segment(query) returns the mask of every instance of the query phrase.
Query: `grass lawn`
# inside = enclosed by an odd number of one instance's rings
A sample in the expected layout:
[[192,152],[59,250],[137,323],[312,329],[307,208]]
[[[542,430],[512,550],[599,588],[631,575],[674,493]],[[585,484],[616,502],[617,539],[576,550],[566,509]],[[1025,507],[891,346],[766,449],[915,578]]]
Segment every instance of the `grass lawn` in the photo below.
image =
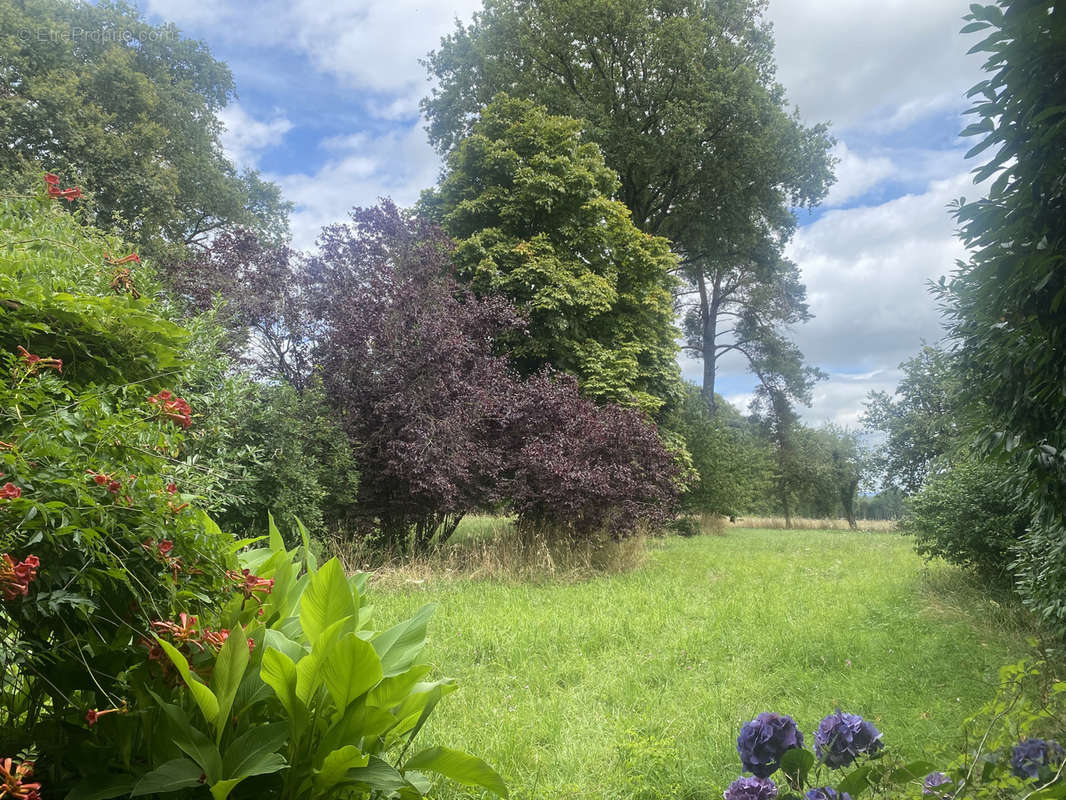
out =
[[888,745],[905,756],[934,755],[955,744],[959,722],[991,696],[997,667],[1026,653],[1026,630],[949,566],[925,563],[910,550],[910,540],[893,533],[733,530],[728,535],[654,541],[645,564],[631,572],[578,582],[441,579],[371,590],[378,621],[391,623],[429,601],[438,604],[426,655],[439,674],[457,678],[460,690],[444,700],[420,738],[423,745],[447,743],[484,757],[506,777],[514,798],[717,798],[739,771],[734,745],[740,724],[766,709],[793,715],[809,738],[818,721],[837,706],[875,721]]

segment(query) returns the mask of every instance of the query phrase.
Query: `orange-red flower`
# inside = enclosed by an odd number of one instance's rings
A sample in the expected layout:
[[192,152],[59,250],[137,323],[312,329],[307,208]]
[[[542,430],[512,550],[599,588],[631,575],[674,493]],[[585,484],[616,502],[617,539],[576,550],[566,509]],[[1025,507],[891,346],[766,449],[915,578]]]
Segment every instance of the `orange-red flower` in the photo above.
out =
[[86,715],[86,721],[90,728],[97,723],[100,717],[113,713],[126,713],[128,708],[124,705],[122,706],[101,711],[97,709],[90,709]]
[[183,428],[188,428],[191,423],[191,406],[182,398],[177,398],[168,390],[163,390],[148,398],[148,402],[160,409],[162,416]]
[[115,266],[132,262],[141,263],[139,256],[135,251],[119,259],[114,259],[109,253],[105,255],[105,260],[110,264]]
[[50,368],[55,369],[60,372],[62,371],[62,360],[57,358],[47,357],[43,357],[30,353],[23,347],[20,344],[17,348],[24,366],[27,371],[27,375],[35,374],[39,369],[46,368]]
[[13,769],[13,763],[11,758],[0,759],[0,800],[4,798],[11,798],[15,800],[39,800],[41,784],[37,782],[27,782],[26,778],[32,777],[34,770],[34,761],[24,761]]
[[246,599],[250,599],[254,592],[262,592],[267,595],[272,591],[274,583],[274,579],[263,579],[251,574],[249,569],[244,569],[240,572],[229,570],[226,573],[229,578],[240,583],[239,590],[244,594]]
[[21,488],[8,481],[0,489],[0,499],[12,500],[21,496],[22,492]]
[[27,596],[29,584],[36,578],[36,574],[40,564],[38,557],[34,555],[27,556],[24,560],[17,564],[9,554],[5,553],[0,556],[0,593],[6,601],[11,601],[20,596]]
[[55,198],[62,198],[71,201],[82,197],[82,193],[79,187],[75,187],[66,189],[60,189],[59,185],[60,181],[59,176],[48,172],[45,177],[46,189],[49,196]]

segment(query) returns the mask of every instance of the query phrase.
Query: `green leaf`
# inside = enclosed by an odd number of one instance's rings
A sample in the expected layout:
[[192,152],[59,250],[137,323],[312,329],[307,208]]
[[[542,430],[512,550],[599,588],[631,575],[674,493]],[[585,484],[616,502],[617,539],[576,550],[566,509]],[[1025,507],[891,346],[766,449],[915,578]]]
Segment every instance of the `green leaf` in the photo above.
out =
[[846,792],[853,797],[857,797],[869,787],[869,776],[873,769],[871,765],[864,765],[849,773],[837,787],[837,792]]
[[334,701],[338,715],[343,714],[348,705],[380,682],[383,676],[382,664],[373,646],[352,633],[345,636],[331,649],[322,668],[324,681]]
[[383,760],[375,756],[370,756],[367,766],[350,769],[346,778],[346,782],[353,783],[374,792],[379,792],[386,796],[410,787],[410,783],[394,768]]
[[316,793],[320,795],[325,794],[344,779],[350,769],[367,766],[370,758],[353,745],[346,745],[328,754],[323,761],[321,768],[316,771],[312,781]]
[[156,639],[178,670],[208,724],[214,724],[218,717],[219,711],[219,704],[218,699],[212,691],[200,681],[199,677],[192,673],[188,663],[183,654],[166,641],[156,637]]
[[305,728],[307,717],[307,709],[296,695],[297,681],[297,673],[295,664],[287,655],[271,647],[264,651],[260,673],[262,678],[274,691],[289,717],[294,737],[299,737]]
[[334,557],[321,567],[312,577],[301,599],[300,606],[300,621],[307,638],[313,645],[326,629],[338,621],[348,618],[352,620],[353,628],[357,611],[353,598],[352,590],[345,579],[340,561]]
[[223,756],[223,774],[226,779],[241,778],[263,773],[263,769],[270,764],[279,764],[272,772],[287,766],[283,758],[268,759],[284,746],[289,739],[289,726],[283,722],[255,726],[233,741]]
[[790,784],[797,786],[801,786],[805,784],[807,776],[815,761],[814,755],[809,751],[802,748],[792,748],[785,752],[781,759],[780,768],[787,778]]
[[201,784],[204,773],[200,766],[187,758],[178,758],[167,762],[142,777],[133,788],[130,797],[136,797],[151,794],[165,793],[193,787]]
[[405,771],[409,769],[426,770],[435,772],[466,786],[479,786],[505,799],[508,795],[507,786],[501,777],[481,759],[463,752],[443,747],[433,747],[422,751],[409,759],[404,766]]
[[434,604],[428,604],[420,609],[415,615],[375,637],[372,642],[381,660],[384,677],[391,677],[399,675],[411,667],[424,647],[428,622],[435,609]]
[[105,776],[94,776],[82,782],[66,795],[65,800],[111,800],[116,797],[129,796],[137,781],[136,777],[128,775],[107,775]]
[[209,782],[220,780],[222,774],[222,760],[216,745],[209,737],[192,726],[184,710],[177,706],[165,702],[157,694],[151,693],[170,722],[169,735],[174,744],[200,765]]
[[268,510],[268,519],[269,549],[276,553],[284,551],[285,547],[283,539],[272,515]]
[[220,742],[229,722],[229,716],[232,705],[250,659],[250,655],[245,630],[238,625],[230,633],[216,657],[215,663],[211,678],[213,693],[217,697],[218,705],[216,728],[216,741]]
[[935,770],[935,765],[929,762],[921,761],[914,761],[894,770],[889,774],[887,780],[890,784],[895,785],[906,783],[915,780],[921,780],[927,775]]

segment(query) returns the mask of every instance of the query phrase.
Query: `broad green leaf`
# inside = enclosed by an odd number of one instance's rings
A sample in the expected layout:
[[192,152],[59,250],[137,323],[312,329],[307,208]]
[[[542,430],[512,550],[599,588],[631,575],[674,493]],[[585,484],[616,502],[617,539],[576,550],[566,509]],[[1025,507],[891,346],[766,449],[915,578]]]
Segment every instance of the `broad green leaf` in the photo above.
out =
[[792,748],[785,752],[781,759],[780,768],[787,778],[789,782],[795,786],[801,786],[805,784],[807,776],[815,760],[814,755],[807,750],[800,748]]
[[339,620],[348,618],[354,620],[357,611],[353,598],[352,590],[345,579],[340,561],[335,558],[327,562],[312,577],[300,601],[300,621],[306,637],[313,645],[323,632]]
[[204,773],[200,766],[187,758],[178,758],[165,763],[158,768],[144,775],[137,783],[130,794],[131,798],[151,794],[160,794],[190,788],[201,784]]
[[[266,762],[277,763],[277,759],[270,760],[266,757],[274,754],[289,741],[289,726],[283,722],[255,726],[234,740],[223,755],[223,774],[226,779],[241,778],[264,773],[259,771]],[[285,766],[285,761],[281,757],[279,769]]]
[[409,782],[394,768],[382,759],[375,756],[370,756],[367,766],[350,769],[346,777],[346,783],[353,783],[374,792],[379,792],[386,797],[395,792],[399,792],[410,786]]
[[368,705],[380,708],[390,708],[400,703],[410,692],[431,670],[430,665],[418,665],[399,675],[384,679],[369,692],[367,700]]
[[274,691],[289,717],[294,737],[301,735],[306,724],[307,710],[296,694],[297,684],[297,674],[296,667],[291,658],[277,649],[268,648],[264,651],[260,673],[262,678]]
[[323,736],[315,757],[320,760],[330,752],[348,744],[363,742],[363,748],[372,749],[366,744],[368,740],[381,737],[398,724],[399,719],[387,710],[366,707],[365,702],[357,702],[348,706],[343,715],[333,723]]
[[320,769],[316,770],[313,780],[313,784],[316,794],[323,795],[343,780],[350,769],[367,766],[370,758],[353,745],[347,745],[329,753],[325,758]]
[[421,608],[414,616],[383,632],[371,640],[381,659],[384,677],[390,677],[399,675],[411,667],[424,647],[428,622],[435,608],[432,603]]
[[463,752],[444,747],[434,747],[424,750],[407,760],[403,770],[414,769],[435,772],[466,786],[479,786],[501,797],[508,797],[508,789],[502,778],[485,762],[481,759]]
[[853,797],[856,797],[869,788],[870,782],[869,778],[873,769],[872,766],[867,764],[857,768],[848,774],[840,783],[837,787],[838,792],[845,792],[849,794]]
[[268,510],[268,519],[269,549],[276,554],[285,550],[284,541],[276,525],[272,515]]
[[210,724],[214,724],[218,717],[219,711],[219,704],[217,696],[193,674],[184,655],[169,643],[156,636],[156,639],[178,670],[186,684],[205,719]]
[[890,784],[895,785],[902,784],[910,781],[923,779],[925,776],[934,771],[935,765],[929,762],[921,761],[914,761],[894,770],[890,773],[887,779]]
[[67,794],[64,800],[112,800],[112,798],[129,796],[137,781],[134,776],[109,774],[104,776],[95,776],[84,781]]
[[311,653],[306,655],[296,663],[297,681],[296,696],[309,707],[313,706],[312,698],[323,682],[324,678],[323,667],[330,652],[334,647],[343,626],[347,625],[351,618],[345,618],[335,622],[320,634],[313,647]]
[[221,742],[222,734],[226,730],[233,701],[239,688],[249,661],[250,656],[245,629],[238,626],[232,630],[217,655],[211,678],[213,691],[218,701],[218,711],[216,741]]
[[170,722],[169,734],[174,744],[200,766],[210,782],[220,780],[222,773],[222,760],[216,745],[207,735],[192,726],[184,710],[177,706],[165,702],[157,694],[151,693]]
[[338,716],[344,713],[349,704],[375,686],[383,677],[382,665],[374,648],[371,644],[356,637],[354,633],[343,636],[330,651],[322,667],[324,681],[334,701]]

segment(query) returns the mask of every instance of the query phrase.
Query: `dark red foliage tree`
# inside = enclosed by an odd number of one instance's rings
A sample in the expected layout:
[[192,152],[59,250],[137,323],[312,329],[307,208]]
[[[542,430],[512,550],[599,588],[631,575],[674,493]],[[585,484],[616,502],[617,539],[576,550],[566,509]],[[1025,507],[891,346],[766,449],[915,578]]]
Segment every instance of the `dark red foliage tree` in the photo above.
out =
[[309,274],[302,254],[285,247],[263,242],[253,230],[242,229],[218,235],[210,246],[189,260],[168,265],[163,269],[171,287],[194,311],[207,311],[220,296],[225,302],[220,320],[231,336],[227,344],[233,355],[250,365],[260,377],[288,382],[301,393],[306,387],[312,372],[309,358],[316,329],[311,313]]
[[509,455],[501,445],[514,413],[514,382],[505,357],[494,352],[495,337],[519,325],[514,311],[500,298],[478,299],[450,278],[450,244],[439,230],[385,202],[375,208],[354,210],[351,224],[330,226],[321,235],[319,256],[312,265],[325,331],[317,356],[329,398],[340,411],[361,468],[359,504],[367,523],[383,536],[385,545],[400,550],[422,549],[451,535],[463,513],[500,501],[499,480]]
[[654,424],[636,410],[612,404],[601,407],[580,396],[576,382],[571,376],[540,373],[518,387],[511,426],[510,463],[504,488],[522,527],[583,535],[604,530],[618,537],[632,532],[639,522],[660,524],[674,516],[685,473],[675,455],[665,447]]

